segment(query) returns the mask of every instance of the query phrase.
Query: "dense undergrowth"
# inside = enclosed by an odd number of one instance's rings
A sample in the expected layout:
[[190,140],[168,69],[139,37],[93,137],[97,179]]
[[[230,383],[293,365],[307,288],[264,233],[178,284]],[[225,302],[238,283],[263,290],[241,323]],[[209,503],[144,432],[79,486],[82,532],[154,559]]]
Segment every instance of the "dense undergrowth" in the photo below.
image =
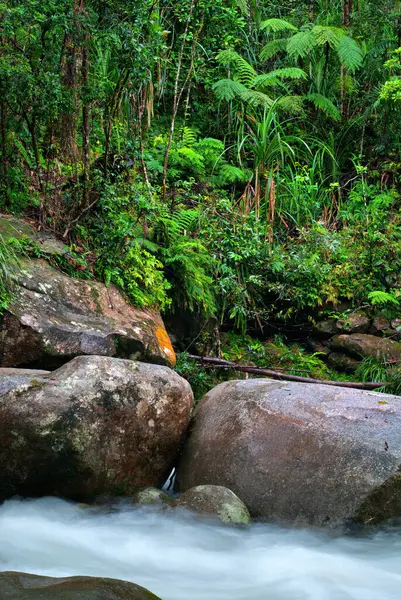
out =
[[[58,266],[70,273],[116,283],[136,306],[157,306],[166,314],[190,314],[199,327],[213,318],[219,330],[240,333],[246,359],[323,378],[336,377],[318,357],[304,354],[301,348],[251,341],[245,336],[255,331],[262,340],[269,336],[271,327],[301,326],[307,329],[321,315],[334,315],[361,305],[390,310],[398,316],[401,276],[400,192],[401,6],[388,0],[334,1],[181,0],[177,2],[68,0],[0,1],[0,210],[35,218],[40,227],[53,231],[71,247],[68,259]],[[0,244],[0,308],[5,306],[15,253],[40,254],[40,249],[13,241]],[[222,345],[234,359],[239,342],[229,338]]]

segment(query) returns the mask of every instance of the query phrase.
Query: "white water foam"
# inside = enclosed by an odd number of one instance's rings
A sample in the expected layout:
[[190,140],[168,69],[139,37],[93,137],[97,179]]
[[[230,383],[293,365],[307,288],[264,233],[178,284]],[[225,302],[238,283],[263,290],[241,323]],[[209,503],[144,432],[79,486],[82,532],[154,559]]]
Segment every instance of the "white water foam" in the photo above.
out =
[[135,582],[147,588],[165,600],[399,600],[401,596],[401,533],[392,532],[362,538],[332,537],[322,533],[282,528],[270,525],[255,525],[247,529],[224,528],[189,516],[158,513],[150,509],[122,506],[112,512],[81,508],[58,499],[41,499],[28,501],[8,501],[0,507],[0,570],[10,570],[54,576],[86,575],[116,578]]

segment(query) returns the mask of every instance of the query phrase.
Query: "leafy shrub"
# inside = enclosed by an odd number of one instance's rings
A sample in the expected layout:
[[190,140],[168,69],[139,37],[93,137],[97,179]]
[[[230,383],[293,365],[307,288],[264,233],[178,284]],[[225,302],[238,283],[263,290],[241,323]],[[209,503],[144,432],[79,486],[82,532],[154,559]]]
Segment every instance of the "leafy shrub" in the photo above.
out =
[[18,270],[18,260],[16,255],[10,244],[6,243],[0,234],[0,316],[11,300],[13,280]]

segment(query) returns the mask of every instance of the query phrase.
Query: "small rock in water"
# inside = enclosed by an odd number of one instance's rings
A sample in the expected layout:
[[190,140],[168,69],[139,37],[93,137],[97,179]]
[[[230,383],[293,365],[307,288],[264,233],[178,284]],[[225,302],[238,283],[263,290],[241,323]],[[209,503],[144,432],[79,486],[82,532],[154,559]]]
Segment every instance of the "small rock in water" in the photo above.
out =
[[156,505],[163,506],[170,505],[172,501],[171,497],[162,491],[156,488],[148,487],[139,491],[134,495],[133,500],[135,504],[150,505]]
[[2,572],[0,576],[0,594],[1,600],[126,600],[160,600],[159,598],[144,588],[128,582],[112,579],[84,577],[60,578],[52,578],[13,572]]
[[213,485],[199,485],[185,492],[179,499],[175,501],[174,506],[178,508],[184,508],[204,515],[215,516],[219,518],[222,522],[235,525],[246,525],[251,523],[251,518],[248,510],[246,506],[232,491],[225,487]]

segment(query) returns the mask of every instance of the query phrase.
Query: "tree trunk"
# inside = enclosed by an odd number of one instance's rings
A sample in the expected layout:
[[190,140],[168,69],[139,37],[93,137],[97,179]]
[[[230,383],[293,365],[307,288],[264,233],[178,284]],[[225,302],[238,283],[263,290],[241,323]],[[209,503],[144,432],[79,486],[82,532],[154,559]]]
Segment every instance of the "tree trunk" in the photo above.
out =
[[180,90],[179,87],[179,83],[185,47],[193,12],[195,6],[196,0],[192,0],[182,40],[176,74],[174,90],[173,109],[171,122],[169,139],[167,145],[164,160],[163,171],[162,190],[163,200],[166,200],[167,186],[167,172],[170,152],[175,130],[175,123],[179,105],[185,86],[191,75],[193,67],[193,54],[192,57],[190,72],[187,76],[185,81]]
[[5,102],[2,98],[0,101],[0,125],[1,147],[1,163],[2,183],[1,188],[4,201],[4,205],[7,209],[9,203],[8,192],[8,168],[7,147],[6,124],[6,109]]
[[123,91],[128,83],[130,75],[130,71],[124,71],[121,75],[115,87],[111,98],[107,108],[107,114],[105,118],[105,124],[104,128],[105,140],[104,167],[104,173],[107,175],[112,133],[113,129],[113,122],[117,113]]
[[64,40],[64,47],[61,61],[62,77],[64,87],[69,103],[68,108],[62,113],[60,121],[60,147],[62,158],[65,162],[72,164],[78,161],[79,156],[79,152],[76,139],[79,112],[78,107],[79,103],[78,92],[79,81],[78,80],[79,66],[82,61],[82,49],[79,41],[79,33],[80,29],[79,16],[84,10],[84,0],[74,0],[71,32],[67,33]]
[[230,361],[225,360],[213,357],[203,357],[195,355],[190,355],[187,357],[202,364],[213,366],[213,368],[227,368],[241,372],[265,376],[276,380],[289,381],[304,383],[309,383],[354,389],[373,390],[383,387],[390,384],[383,382],[347,382],[337,381],[319,380],[307,377],[296,376],[275,371],[261,368],[239,365]]
[[350,23],[350,19],[354,6],[354,0],[343,0],[343,4],[342,21],[344,26],[348,26]]
[[82,57],[82,89],[83,93],[82,108],[82,147],[84,176],[83,199],[83,206],[87,207],[89,204],[90,165],[90,108],[89,101],[87,97],[89,72],[89,34],[87,33],[84,41]]

